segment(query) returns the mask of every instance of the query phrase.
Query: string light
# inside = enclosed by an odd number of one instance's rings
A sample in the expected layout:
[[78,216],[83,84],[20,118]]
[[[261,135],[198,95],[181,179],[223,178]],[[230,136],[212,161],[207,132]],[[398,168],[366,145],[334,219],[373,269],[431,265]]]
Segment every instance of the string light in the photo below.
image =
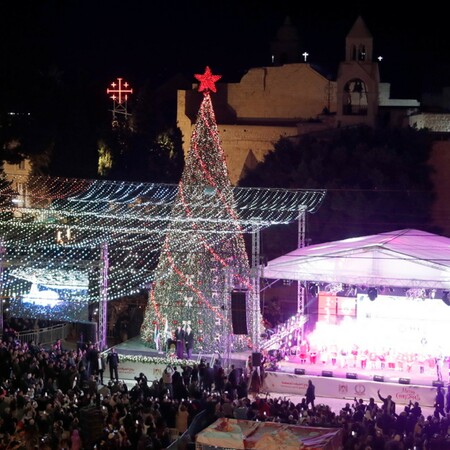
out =
[[[243,239],[243,233],[253,233],[273,225],[286,224],[297,220],[300,211],[314,213],[320,206],[327,191],[259,188],[240,188],[231,186],[209,92],[206,88],[192,136],[190,149],[181,182],[177,185],[16,175],[11,182],[0,184],[0,236],[2,240],[2,295],[11,298],[11,308],[24,295],[28,293],[33,280],[42,288],[54,287],[66,308],[52,308],[52,314],[60,314],[59,319],[70,321],[86,317],[87,305],[100,300],[100,246],[108,243],[109,268],[107,298],[111,300],[141,292],[152,283],[152,290],[141,335],[145,341],[151,343],[155,324],[162,328],[167,317],[171,327],[189,320],[197,336],[197,346],[217,350],[223,348],[223,338],[231,333],[229,293],[235,288],[248,290],[253,299],[250,269]],[[232,342],[236,349],[249,346],[247,338],[241,337]],[[250,300],[249,313],[253,317],[254,300]],[[44,308],[39,314],[48,316],[49,311]]]
[[[162,329],[165,323],[169,323],[172,330],[185,323],[189,322],[196,338],[195,349],[209,353],[244,350],[253,347],[247,336],[233,334],[231,315],[231,290],[244,288],[247,292],[246,318],[248,329],[256,330],[255,321],[261,321],[258,312],[259,293],[254,292],[251,280],[252,276],[243,238],[243,232],[252,228],[255,222],[261,225],[264,221],[252,202],[240,203],[239,191],[232,188],[211,100],[210,91],[216,92],[215,83],[221,76],[214,76],[208,67],[203,75],[197,75],[203,96],[191,137],[191,145],[172,211],[172,217],[158,264],[141,331],[141,338],[150,345],[156,345],[153,341],[156,328]],[[274,210],[271,204],[262,202],[270,216],[283,221],[288,213],[294,213],[281,195],[280,209]],[[191,249],[188,253],[177,251],[188,234]],[[241,191],[245,197],[250,191]],[[227,234],[226,239],[217,238]]]

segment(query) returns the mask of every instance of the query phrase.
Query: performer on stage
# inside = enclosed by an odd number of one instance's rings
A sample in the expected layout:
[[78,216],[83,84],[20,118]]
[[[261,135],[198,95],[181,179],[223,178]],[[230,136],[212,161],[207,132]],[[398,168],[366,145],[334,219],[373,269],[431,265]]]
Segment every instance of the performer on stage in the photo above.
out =
[[155,347],[157,352],[160,352],[160,335],[159,324],[157,323],[155,323],[154,329],[153,340],[154,338]]
[[307,356],[308,350],[308,345],[306,340],[302,340],[300,343],[299,349],[300,363],[305,365]]
[[442,371],[444,359],[441,353],[439,353],[435,358],[435,362],[437,375],[437,379],[438,381],[442,381],[443,379]]
[[176,348],[176,354],[178,359],[183,359],[184,355],[185,339],[185,332],[182,326],[178,326],[175,332]]
[[165,318],[165,322],[163,335],[162,340],[164,344],[164,351],[167,353],[171,352],[171,347],[176,345],[175,344],[175,339],[173,334],[169,329],[168,320],[169,319]]

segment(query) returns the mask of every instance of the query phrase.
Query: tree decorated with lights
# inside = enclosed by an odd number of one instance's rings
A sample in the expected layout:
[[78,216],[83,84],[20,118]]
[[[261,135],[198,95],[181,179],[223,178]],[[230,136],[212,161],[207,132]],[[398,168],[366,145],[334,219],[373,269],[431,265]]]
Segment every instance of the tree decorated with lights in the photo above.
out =
[[[212,74],[208,66],[203,74],[194,76],[200,82],[199,91],[204,93],[192,134],[190,148],[169,223],[168,229],[152,285],[141,331],[141,339],[153,346],[157,329],[164,340],[164,331],[169,333],[179,326],[190,326],[194,333],[194,349],[206,352],[248,349],[251,344],[246,335],[233,335],[231,318],[231,294],[232,290],[251,291],[249,263],[242,232],[236,212],[232,186],[229,178],[227,165],[221,143],[210,94],[216,91],[215,83],[222,76]],[[254,313],[247,314],[247,326],[251,329]]]

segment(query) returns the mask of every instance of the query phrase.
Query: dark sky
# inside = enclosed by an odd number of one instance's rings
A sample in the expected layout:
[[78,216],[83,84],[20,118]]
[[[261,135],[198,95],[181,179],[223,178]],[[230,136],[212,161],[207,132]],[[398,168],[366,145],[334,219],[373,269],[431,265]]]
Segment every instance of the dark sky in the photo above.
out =
[[330,8],[318,1],[254,0],[218,0],[214,1],[192,0],[121,0],[98,1],[48,0],[5,0],[0,4],[0,48],[1,56],[0,77],[4,87],[19,95],[22,86],[32,89],[33,74],[39,71],[55,70],[66,82],[86,82],[105,89],[116,76],[124,77],[137,89],[146,79],[156,84],[175,73],[181,72],[189,76],[199,72],[208,64],[213,71],[224,75],[224,81],[233,81],[248,68],[270,64],[270,42],[288,14],[297,28],[303,49],[310,53],[309,61],[322,66],[331,72],[335,72],[344,55],[345,37],[358,15],[362,15],[374,38],[375,54],[385,57],[380,66],[382,81],[392,82],[392,91],[400,96],[417,98],[422,90],[432,85],[449,85],[450,45],[448,37],[448,19],[436,2],[428,2],[429,9],[406,7],[392,11],[382,2],[340,2]]

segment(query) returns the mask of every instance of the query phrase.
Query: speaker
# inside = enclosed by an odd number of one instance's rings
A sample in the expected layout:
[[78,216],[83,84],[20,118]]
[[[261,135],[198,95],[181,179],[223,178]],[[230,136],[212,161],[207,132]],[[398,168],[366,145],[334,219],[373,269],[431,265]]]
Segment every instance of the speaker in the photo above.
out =
[[371,288],[368,289],[368,296],[371,301],[373,301],[377,298],[378,294],[378,292],[376,288],[371,287]]
[[295,374],[300,375],[305,375],[305,369],[301,368],[295,368],[294,371]]
[[262,354],[259,352],[253,352],[252,355],[252,365],[253,367],[257,367],[261,366],[262,358]]
[[96,343],[97,341],[97,323],[95,322],[85,322],[87,323],[81,322],[83,323],[79,323],[78,329],[79,333],[79,342],[82,343]]
[[438,380],[434,380],[432,383],[432,386],[435,387],[443,387],[444,385],[444,383],[443,382]]
[[333,372],[331,371],[323,370],[322,372],[322,376],[325,377],[333,377]]
[[246,304],[246,292],[240,291],[233,291],[231,294],[231,303],[232,323],[233,333],[237,335],[244,335],[248,334],[247,327]]
[[399,378],[399,384],[410,384],[410,379],[408,378]]
[[355,373],[346,373],[346,378],[349,379],[357,379],[357,374]]
[[384,382],[384,376],[376,375],[373,376],[373,381],[380,382]]
[[448,306],[450,306],[449,291],[445,290],[442,293],[442,301]]

